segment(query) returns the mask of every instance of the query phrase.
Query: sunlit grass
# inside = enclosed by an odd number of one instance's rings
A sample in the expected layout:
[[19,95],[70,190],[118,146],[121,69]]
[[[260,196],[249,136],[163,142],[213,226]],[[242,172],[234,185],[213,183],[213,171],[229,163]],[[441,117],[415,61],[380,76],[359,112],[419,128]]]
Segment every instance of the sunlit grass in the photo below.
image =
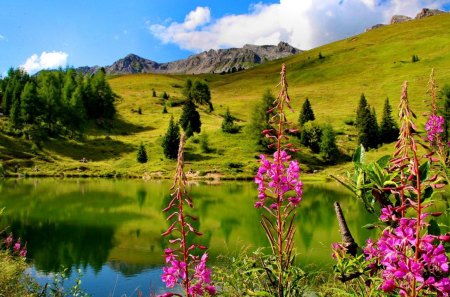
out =
[[[119,122],[110,130],[87,129],[84,142],[53,140],[46,142],[42,154],[49,155],[52,162],[45,161],[46,158],[34,157],[29,142],[4,136],[0,139],[0,156],[5,160],[14,159],[24,172],[33,175],[40,174],[31,170],[37,164],[41,172],[70,175],[142,176],[145,171],[170,176],[175,163],[164,158],[160,144],[165,133],[171,116],[178,120],[181,113],[181,107],[167,107],[168,113],[164,115],[162,93],[167,92],[173,100],[182,98],[182,86],[187,78],[206,80],[210,86],[214,111],[209,113],[205,107],[200,107],[203,134],[208,135],[211,152],[202,153],[198,143],[187,140],[187,169],[213,173],[219,172],[230,177],[251,177],[255,168],[257,151],[245,128],[248,124],[253,107],[258,103],[264,91],[269,88],[277,95],[276,87],[282,62],[286,63],[290,94],[295,112],[287,115],[289,119],[296,124],[302,102],[308,96],[318,123],[331,123],[338,134],[338,145],[343,153],[350,156],[356,145],[355,128],[343,122],[354,118],[360,94],[364,93],[370,105],[375,107],[380,122],[384,100],[388,96],[395,112],[403,80],[408,80],[411,106],[419,117],[417,122],[421,128],[425,120],[421,115],[426,110],[427,84],[431,68],[435,68],[438,86],[450,83],[450,59],[448,55],[450,35],[450,15],[440,15],[431,18],[383,27],[287,58],[267,63],[249,70],[225,75],[177,75],[143,74],[110,77],[109,81],[114,91],[121,97],[117,105]],[[220,130],[223,115],[228,107],[243,128],[239,134],[225,134]],[[307,148],[301,148],[302,168],[311,171],[324,169],[319,157],[314,157]],[[140,165],[136,160],[137,149],[141,142],[146,146],[149,162]],[[229,171],[228,162],[243,163],[242,172]],[[385,147],[369,152],[369,158],[378,156],[389,150]],[[326,170],[343,171],[341,164]],[[420,62],[412,63],[412,54],[419,56]],[[84,156],[90,161],[84,165],[78,161]],[[320,52],[325,59],[317,59]],[[158,97],[152,97],[153,88]],[[32,160],[27,163],[19,160]],[[142,114],[136,112],[140,107]],[[105,141],[107,134],[111,139]]]

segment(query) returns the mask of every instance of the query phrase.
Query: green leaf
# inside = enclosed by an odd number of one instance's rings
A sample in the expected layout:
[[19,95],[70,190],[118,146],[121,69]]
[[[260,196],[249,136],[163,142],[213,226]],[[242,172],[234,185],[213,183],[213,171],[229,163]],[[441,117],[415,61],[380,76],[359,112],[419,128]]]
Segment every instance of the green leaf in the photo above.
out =
[[373,229],[377,227],[377,225],[373,223],[371,225],[370,223],[365,225],[361,228],[370,229],[368,230]]
[[260,291],[254,292],[250,290],[248,290],[247,293],[251,296],[273,296],[269,293],[264,291]]
[[381,168],[385,168],[389,162],[389,161],[391,157],[388,155],[386,155],[377,160],[377,162],[376,162]]
[[440,229],[440,228],[437,223],[434,219],[431,219],[429,223],[428,230],[428,234],[432,235],[436,235],[436,236],[441,234]]
[[428,179],[429,171],[430,167],[430,163],[427,161],[420,166],[419,170],[419,174],[421,181],[426,181],[424,180]]
[[427,199],[431,197],[434,191],[432,187],[430,186],[429,186],[426,188],[425,189],[423,196],[423,200]]
[[359,164],[364,164],[365,162],[365,150],[363,146],[361,144],[356,150],[353,156],[353,162]]

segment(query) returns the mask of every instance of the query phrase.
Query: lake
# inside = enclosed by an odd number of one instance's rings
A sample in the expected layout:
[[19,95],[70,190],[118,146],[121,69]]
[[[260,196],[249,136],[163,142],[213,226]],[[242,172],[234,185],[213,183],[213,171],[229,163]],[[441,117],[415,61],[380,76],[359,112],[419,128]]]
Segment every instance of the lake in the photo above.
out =
[[[36,276],[41,283],[52,282],[53,274],[65,267],[71,270],[71,281],[77,274],[75,270],[82,269],[82,287],[95,296],[137,296],[136,290],[141,290],[145,295],[164,292],[164,285],[160,279],[163,254],[167,241],[159,235],[168,228],[164,215],[161,211],[168,203],[171,181],[155,181],[100,179],[68,179],[46,178],[38,179],[0,180],[0,208],[5,208],[0,218],[0,230],[7,227],[7,231],[27,242],[28,253],[27,257],[32,265],[31,273]],[[268,242],[260,223],[260,210],[254,209],[253,205],[256,195],[256,186],[251,182],[226,182],[218,184],[198,183],[190,184],[190,193],[195,205],[192,213],[199,217],[199,230],[204,234],[196,241],[209,247],[210,261],[219,265],[218,256],[238,253],[245,249],[268,246]],[[351,197],[350,193],[334,182],[324,183],[305,183],[303,200],[298,210],[296,242],[299,263],[305,270],[314,269],[331,270],[332,264],[330,244],[340,240],[333,205],[334,200],[340,202],[351,230],[358,243],[363,243],[371,232],[361,227],[375,221],[376,217],[368,214],[360,203]]]

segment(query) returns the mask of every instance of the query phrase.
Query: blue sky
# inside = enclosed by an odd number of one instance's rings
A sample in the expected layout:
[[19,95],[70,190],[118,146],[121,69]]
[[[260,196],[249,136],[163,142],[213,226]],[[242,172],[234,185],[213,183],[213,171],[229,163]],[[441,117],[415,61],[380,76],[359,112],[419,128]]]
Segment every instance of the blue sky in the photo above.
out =
[[80,0],[76,1],[46,0],[35,1],[29,0],[0,0],[0,74],[4,74],[9,67],[22,67],[31,73],[41,69],[62,66],[109,65],[128,54],[133,53],[158,62],[165,62],[184,58],[194,53],[214,48],[240,47],[247,43],[258,44],[275,44],[281,41],[286,41],[299,48],[306,49],[363,32],[365,28],[378,23],[387,23],[393,14],[403,14],[413,16],[423,7],[448,9],[450,0],[275,0],[268,1],[196,0],[191,1],[183,0]]

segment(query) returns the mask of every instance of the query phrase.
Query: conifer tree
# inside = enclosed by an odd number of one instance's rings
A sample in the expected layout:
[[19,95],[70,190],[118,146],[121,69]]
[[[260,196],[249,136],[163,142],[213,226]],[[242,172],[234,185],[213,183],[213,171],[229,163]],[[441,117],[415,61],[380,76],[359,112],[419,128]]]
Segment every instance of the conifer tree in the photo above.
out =
[[365,116],[366,116],[366,109],[368,106],[367,100],[366,99],[364,93],[362,93],[360,99],[358,107],[356,113],[356,127],[359,129],[361,126]]
[[358,129],[358,143],[363,145],[367,149],[373,148],[377,148],[380,142],[379,137],[379,128],[376,117],[375,110],[373,109],[371,110],[369,104],[365,109],[361,111],[360,116],[360,125]]
[[399,133],[399,129],[397,125],[397,124],[392,116],[392,108],[390,104],[389,105],[389,100],[390,99],[386,98],[384,105],[381,125],[380,126],[380,141],[383,143],[390,143],[398,139]]
[[270,90],[266,90],[263,95],[260,102],[255,106],[252,112],[251,117],[250,124],[247,131],[254,140],[258,147],[263,150],[268,150],[268,146],[270,143],[269,139],[262,134],[261,135],[261,131],[271,129],[271,127],[268,123],[269,119],[274,115],[268,112],[272,107],[275,98]]
[[228,133],[234,133],[238,132],[238,128],[234,123],[234,119],[231,115],[231,114],[228,107],[227,109],[223,119],[221,127],[223,132]]
[[141,143],[138,150],[137,155],[137,161],[140,163],[146,163],[148,160],[147,153],[145,147],[143,143]]
[[23,119],[25,124],[34,124],[38,122],[38,118],[40,114],[40,110],[41,106],[38,96],[36,82],[32,81],[27,82],[21,95],[21,115]]
[[298,121],[299,125],[302,126],[307,122],[310,121],[314,121],[315,119],[314,113],[311,106],[310,102],[308,98],[307,97],[302,106],[302,108]]
[[192,100],[187,100],[182,110],[182,114],[179,121],[181,126],[185,132],[187,138],[193,135],[194,132],[199,133],[200,133],[201,129],[201,126],[200,115],[196,109],[196,107]]
[[179,125],[174,122],[173,115],[170,120],[168,129],[163,139],[162,145],[163,149],[163,152],[166,158],[173,159],[177,159],[180,137]]

